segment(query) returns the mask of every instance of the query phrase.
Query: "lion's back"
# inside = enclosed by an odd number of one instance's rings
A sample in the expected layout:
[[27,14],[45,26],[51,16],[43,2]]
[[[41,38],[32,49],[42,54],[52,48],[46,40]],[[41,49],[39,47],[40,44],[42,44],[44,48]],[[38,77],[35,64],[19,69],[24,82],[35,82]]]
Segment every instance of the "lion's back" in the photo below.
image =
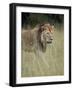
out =
[[22,41],[22,49],[26,51],[33,51],[35,48],[36,40],[37,42],[36,31],[34,30],[35,31],[31,30],[23,30],[21,35]]

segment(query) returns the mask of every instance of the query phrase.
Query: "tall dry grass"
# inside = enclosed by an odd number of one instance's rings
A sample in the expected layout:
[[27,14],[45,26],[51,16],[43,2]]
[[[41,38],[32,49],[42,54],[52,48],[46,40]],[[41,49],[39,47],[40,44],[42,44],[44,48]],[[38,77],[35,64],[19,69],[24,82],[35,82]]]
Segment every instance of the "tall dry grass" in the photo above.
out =
[[62,27],[57,27],[56,26],[55,31],[53,35],[54,37],[53,42],[52,44],[48,44],[47,47],[47,49],[45,53],[39,52],[37,56],[34,52],[25,52],[22,48],[21,53],[21,77],[33,77],[38,76],[36,77],[41,76],[54,76],[59,75],[57,76],[64,75],[64,32],[63,27],[61,28]]

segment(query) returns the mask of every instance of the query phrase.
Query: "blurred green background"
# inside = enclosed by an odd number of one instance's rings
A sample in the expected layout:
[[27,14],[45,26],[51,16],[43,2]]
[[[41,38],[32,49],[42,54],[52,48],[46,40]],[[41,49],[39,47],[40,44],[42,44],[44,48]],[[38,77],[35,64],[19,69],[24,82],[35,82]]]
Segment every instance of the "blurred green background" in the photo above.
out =
[[64,15],[62,14],[43,14],[39,13],[41,14],[35,13],[22,13],[22,28],[26,28],[27,30],[28,27],[33,28],[38,24],[40,24],[48,22],[53,25],[54,23],[56,27],[56,25],[59,26],[59,25],[62,26],[64,22]]

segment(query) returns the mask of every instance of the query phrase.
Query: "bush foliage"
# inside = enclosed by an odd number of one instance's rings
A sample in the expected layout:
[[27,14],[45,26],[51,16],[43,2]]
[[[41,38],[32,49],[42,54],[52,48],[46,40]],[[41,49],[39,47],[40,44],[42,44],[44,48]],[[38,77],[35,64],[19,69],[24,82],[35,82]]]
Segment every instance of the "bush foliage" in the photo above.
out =
[[27,29],[28,25],[30,27],[34,27],[35,25],[43,23],[48,22],[51,24],[56,24],[56,23],[60,24],[64,23],[64,15],[60,14],[45,14],[31,13],[22,13],[22,27],[26,27]]

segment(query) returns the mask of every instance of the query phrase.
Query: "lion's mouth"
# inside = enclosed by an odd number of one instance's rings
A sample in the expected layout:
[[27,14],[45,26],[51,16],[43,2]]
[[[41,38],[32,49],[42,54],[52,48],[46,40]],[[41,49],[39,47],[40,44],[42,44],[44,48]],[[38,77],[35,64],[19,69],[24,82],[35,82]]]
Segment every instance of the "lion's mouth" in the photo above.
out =
[[53,43],[52,42],[52,40],[46,42],[49,44]]
[[53,42],[51,41],[47,41],[48,44],[51,44]]

